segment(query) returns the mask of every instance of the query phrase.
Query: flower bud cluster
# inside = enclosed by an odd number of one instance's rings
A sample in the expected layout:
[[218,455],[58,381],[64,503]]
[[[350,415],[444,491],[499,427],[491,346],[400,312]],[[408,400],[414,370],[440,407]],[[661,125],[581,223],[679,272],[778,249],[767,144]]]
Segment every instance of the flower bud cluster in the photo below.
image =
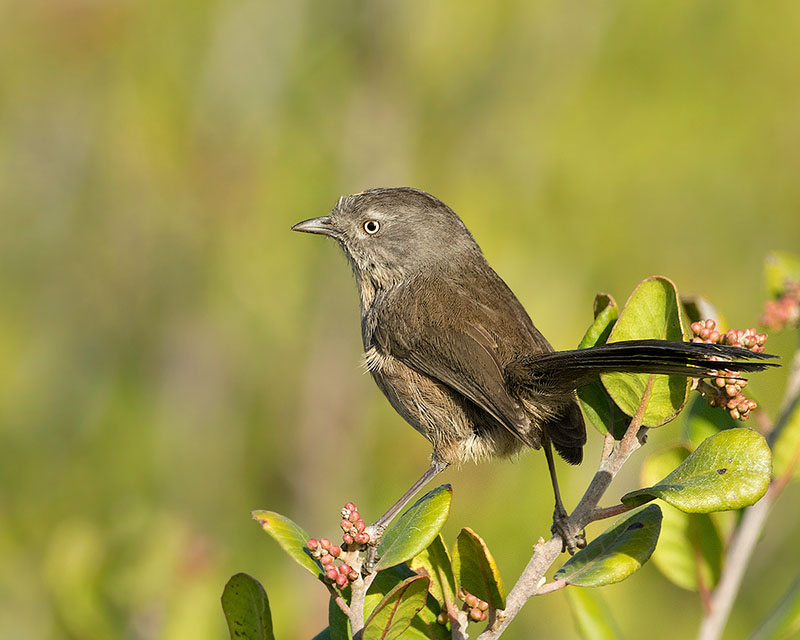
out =
[[366,526],[355,506],[352,502],[348,502],[343,508],[341,512],[342,519],[340,523],[343,533],[343,541],[348,547],[356,545],[365,545],[369,543],[370,539],[369,533],[365,532]]
[[764,345],[768,335],[757,333],[756,329],[752,328],[745,330],[736,330],[732,329],[724,333],[719,332],[716,327],[716,323],[713,319],[703,320],[692,323],[691,328],[695,336],[691,342],[701,342],[741,347],[756,353],[760,353],[764,351]]
[[489,606],[487,602],[481,600],[476,596],[468,592],[463,587],[458,590],[458,598],[464,602],[463,610],[467,612],[470,621],[479,622],[486,620],[488,615],[487,613]]
[[783,295],[774,300],[770,300],[765,303],[764,311],[759,321],[763,325],[773,331],[779,331],[789,327],[793,327],[800,326],[800,281],[791,281],[786,284]]
[[[738,372],[721,369],[712,372],[711,384],[701,384],[698,388],[712,407],[724,408],[734,419],[747,420],[751,412],[757,407],[757,403],[744,395],[742,391],[747,384],[747,380],[741,378]],[[691,328],[695,336],[692,341],[741,347],[757,353],[763,353],[767,335],[758,333],[752,328],[745,330],[730,330],[724,333],[718,331],[714,320],[708,319],[692,323]]]
[[353,503],[349,501],[341,511],[342,520],[341,527],[344,532],[342,546],[334,545],[328,538],[316,539],[312,538],[307,541],[306,546],[313,558],[319,561],[323,568],[327,582],[341,588],[358,579],[360,574],[357,570],[340,559],[343,553],[362,550],[370,540],[369,536],[365,531],[366,526]]

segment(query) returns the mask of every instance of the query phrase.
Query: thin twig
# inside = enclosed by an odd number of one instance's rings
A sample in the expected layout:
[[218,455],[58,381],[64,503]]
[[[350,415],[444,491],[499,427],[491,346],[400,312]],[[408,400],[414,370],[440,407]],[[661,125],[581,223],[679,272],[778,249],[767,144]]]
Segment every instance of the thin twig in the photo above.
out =
[[325,583],[325,584],[329,591],[332,599],[341,611],[350,618],[351,613],[350,608],[342,596],[335,590],[331,584]]

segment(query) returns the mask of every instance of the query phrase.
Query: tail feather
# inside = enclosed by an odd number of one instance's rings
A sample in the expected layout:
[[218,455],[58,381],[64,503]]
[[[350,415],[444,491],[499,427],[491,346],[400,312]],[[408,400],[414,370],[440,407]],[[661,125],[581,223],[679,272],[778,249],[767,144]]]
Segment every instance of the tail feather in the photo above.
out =
[[605,344],[594,347],[569,351],[560,351],[520,357],[508,366],[507,372],[514,382],[524,387],[541,392],[561,393],[579,388],[597,379],[600,374],[612,372],[678,375],[701,378],[715,376],[717,370],[729,370],[741,373],[760,371],[777,365],[763,361],[777,357],[766,353],[756,353],[740,347],[704,343],[676,342],[657,340],[634,340]]

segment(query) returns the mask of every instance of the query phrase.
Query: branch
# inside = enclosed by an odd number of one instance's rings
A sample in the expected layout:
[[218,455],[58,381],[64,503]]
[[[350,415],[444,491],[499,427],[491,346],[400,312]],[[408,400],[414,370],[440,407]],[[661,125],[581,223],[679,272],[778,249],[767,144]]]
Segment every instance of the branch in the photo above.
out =
[[[627,460],[646,440],[647,427],[642,426],[644,413],[650,397],[654,379],[651,375],[639,407],[623,437],[616,447],[612,449],[608,437],[604,442],[600,465],[585,493],[573,512],[567,519],[568,526],[575,531],[579,531],[592,521],[599,502],[613,479]],[[478,640],[494,640],[502,634],[527,601],[534,595],[556,590],[562,586],[551,586],[559,583],[545,584],[545,574],[562,552],[563,542],[560,536],[554,535],[546,542],[542,539],[535,545],[532,556],[507,598],[505,611],[498,613],[496,620],[481,633]]]

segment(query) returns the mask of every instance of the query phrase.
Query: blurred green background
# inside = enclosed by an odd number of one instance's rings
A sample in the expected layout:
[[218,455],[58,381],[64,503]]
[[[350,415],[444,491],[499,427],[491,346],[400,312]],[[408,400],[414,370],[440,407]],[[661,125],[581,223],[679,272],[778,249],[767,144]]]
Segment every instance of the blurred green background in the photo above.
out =
[[[277,632],[281,638],[308,638],[324,626],[326,592],[288,559],[248,516],[255,507],[282,511],[317,536],[336,536],[339,507],[353,499],[366,517],[376,517],[427,466],[428,444],[397,417],[361,369],[357,297],[348,266],[332,242],[290,233],[292,223],[327,212],[339,196],[373,186],[412,185],[437,194],[461,215],[495,266],[557,349],[575,347],[589,323],[593,293],[606,290],[623,302],[638,281],[651,274],[669,275],[683,292],[707,295],[737,327],[753,326],[762,302],[761,266],[767,251],[800,249],[800,3],[574,0],[523,2],[260,0],[5,0],[0,5],[0,634],[1,638],[222,638],[227,635],[218,599],[229,575],[244,570],[261,579],[270,594]],[[478,530],[493,550],[510,587],[548,524],[552,508],[543,455],[530,453],[517,461],[449,470],[444,479],[455,484],[454,510],[444,532],[451,541],[463,525]],[[788,587],[798,564],[797,486],[783,496],[747,575],[729,630],[731,638],[745,637]],[[691,637],[701,616],[698,598],[668,583],[651,564],[628,581],[601,591],[628,637]],[[570,638],[575,634],[563,592],[530,602],[508,637]],[[774,413],[785,373],[772,371],[751,384],[757,397]],[[562,471],[566,500],[574,505],[592,472],[591,465]],[[608,503],[637,484],[636,459],[607,496]],[[652,434],[653,448],[679,435],[674,424]],[[788,355],[792,339],[777,336],[770,349]],[[586,458],[596,460],[601,439],[592,432]]]

